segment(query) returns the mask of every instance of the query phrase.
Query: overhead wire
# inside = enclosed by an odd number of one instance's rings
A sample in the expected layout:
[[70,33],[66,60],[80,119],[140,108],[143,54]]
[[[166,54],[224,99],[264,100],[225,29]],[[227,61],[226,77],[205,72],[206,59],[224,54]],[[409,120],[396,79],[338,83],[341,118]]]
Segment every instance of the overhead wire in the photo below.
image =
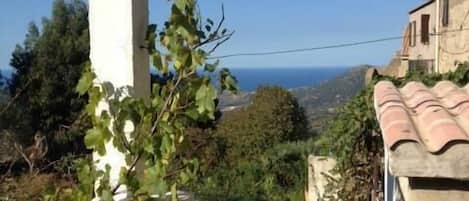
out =
[[[306,52],[320,50],[340,48],[358,46],[376,43],[388,41],[399,40],[403,39],[406,36],[400,35],[401,36],[396,36],[380,38],[372,40],[359,41],[355,42],[342,43],[329,45],[306,48],[301,48],[291,49],[272,51],[257,52],[237,53],[223,55],[210,57],[208,59],[212,60],[214,59],[218,59],[234,57],[253,56],[261,56],[272,55],[285,54],[301,52]],[[450,33],[469,30],[469,28],[461,29],[448,30],[443,32],[437,33],[431,33],[428,35],[432,36],[441,35],[446,33]],[[420,34],[415,35],[420,37]],[[412,36],[407,36],[410,37]]]

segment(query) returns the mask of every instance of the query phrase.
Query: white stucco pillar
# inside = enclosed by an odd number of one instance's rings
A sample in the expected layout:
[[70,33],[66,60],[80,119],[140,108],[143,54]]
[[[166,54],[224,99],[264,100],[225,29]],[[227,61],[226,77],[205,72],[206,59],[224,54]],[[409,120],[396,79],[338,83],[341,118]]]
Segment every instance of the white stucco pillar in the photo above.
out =
[[[150,85],[149,58],[146,49],[142,48],[146,35],[146,30],[148,23],[148,0],[89,0],[90,56],[92,67],[97,77],[96,82],[101,83],[108,82],[115,88],[129,87],[132,89],[124,93],[128,96],[135,96],[148,98],[150,94]],[[111,166],[110,179],[111,187],[118,183],[120,168],[126,166],[124,154],[120,152],[109,142],[106,146],[106,154],[100,157],[98,153],[93,154],[93,160],[97,161],[95,164],[97,168],[103,170],[107,163]],[[119,200],[124,200],[127,195],[125,186],[123,186],[117,191],[121,193],[114,199]],[[101,102],[97,109],[97,114],[109,109],[107,103]],[[130,123],[126,126],[126,130],[130,130],[134,127]]]

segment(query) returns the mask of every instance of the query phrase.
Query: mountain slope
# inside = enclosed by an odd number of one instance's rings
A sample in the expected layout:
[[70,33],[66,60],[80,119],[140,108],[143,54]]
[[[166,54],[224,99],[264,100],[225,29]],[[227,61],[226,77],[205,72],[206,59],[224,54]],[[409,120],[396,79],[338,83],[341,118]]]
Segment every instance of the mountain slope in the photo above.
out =
[[[335,108],[343,104],[357,94],[365,85],[365,72],[370,66],[366,65],[350,68],[347,72],[333,79],[325,81],[316,86],[303,87],[290,89],[292,93],[298,100],[300,104],[305,110],[306,114],[315,128],[319,128],[322,120],[330,116],[335,113]],[[248,104],[253,93],[242,93],[235,95],[222,94],[220,97],[220,101],[219,108],[223,111],[235,109]]]
[[313,126],[317,128],[321,127],[322,121],[320,120],[326,119],[335,113],[335,108],[342,105],[352,98],[361,90],[365,87],[365,74],[369,66],[361,66],[352,68],[342,75],[335,78],[336,79],[329,80],[315,87],[305,87],[292,89],[291,92],[297,97],[300,104],[304,109]]

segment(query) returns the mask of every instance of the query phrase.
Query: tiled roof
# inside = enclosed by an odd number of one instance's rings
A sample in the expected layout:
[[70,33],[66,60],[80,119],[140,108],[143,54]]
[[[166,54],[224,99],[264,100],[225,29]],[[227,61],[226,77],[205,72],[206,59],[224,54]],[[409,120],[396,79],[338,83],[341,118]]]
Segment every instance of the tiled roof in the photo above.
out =
[[402,88],[398,89],[390,81],[381,81],[375,85],[374,94],[374,102],[385,145],[391,150],[394,150],[399,144],[407,142],[418,142],[427,152],[436,153],[442,151],[444,147],[460,142],[469,142],[469,85],[461,88],[449,81],[442,81],[437,83],[434,87],[430,88],[419,82],[411,82],[407,84]]

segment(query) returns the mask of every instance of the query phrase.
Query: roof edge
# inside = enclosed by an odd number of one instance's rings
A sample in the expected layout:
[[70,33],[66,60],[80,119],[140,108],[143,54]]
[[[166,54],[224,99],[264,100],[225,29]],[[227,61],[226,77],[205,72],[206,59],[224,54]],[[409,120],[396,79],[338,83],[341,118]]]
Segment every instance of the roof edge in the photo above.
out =
[[416,8],[415,8],[410,11],[409,10],[409,14],[411,14],[431,4],[435,2],[435,0],[431,0],[421,5]]

